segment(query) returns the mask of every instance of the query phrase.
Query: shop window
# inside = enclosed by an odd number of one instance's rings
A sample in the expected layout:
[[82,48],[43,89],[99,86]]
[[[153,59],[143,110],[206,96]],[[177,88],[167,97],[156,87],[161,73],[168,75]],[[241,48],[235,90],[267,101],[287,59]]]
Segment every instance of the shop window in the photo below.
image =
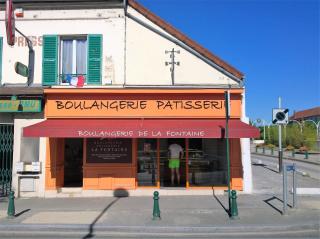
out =
[[139,139],[138,144],[138,157],[137,176],[138,186],[156,186],[157,184],[158,171],[157,162],[157,140],[155,139]]
[[102,35],[91,35],[75,36],[69,36],[47,35],[43,36],[43,52],[42,77],[43,85],[47,85],[68,84],[76,86],[83,86],[84,84],[93,85],[97,85],[101,84],[102,46]]
[[189,169],[189,173],[188,177],[190,186],[227,186],[227,170],[225,152],[224,140],[210,139],[189,139],[189,155],[188,159]]

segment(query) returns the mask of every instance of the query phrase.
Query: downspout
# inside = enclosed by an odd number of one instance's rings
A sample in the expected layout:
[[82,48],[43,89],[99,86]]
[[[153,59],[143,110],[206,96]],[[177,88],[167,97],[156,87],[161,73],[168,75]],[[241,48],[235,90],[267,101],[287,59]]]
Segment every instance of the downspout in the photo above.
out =
[[127,12],[126,11],[126,16],[130,18],[141,25],[154,32],[168,40],[176,44],[186,50],[190,52],[205,62],[209,65],[215,68],[219,71],[226,75],[237,82],[241,88],[243,86],[242,81],[242,80],[233,75],[224,69],[205,57],[187,45],[174,38],[169,35],[167,35],[150,25],[144,22],[138,18]]

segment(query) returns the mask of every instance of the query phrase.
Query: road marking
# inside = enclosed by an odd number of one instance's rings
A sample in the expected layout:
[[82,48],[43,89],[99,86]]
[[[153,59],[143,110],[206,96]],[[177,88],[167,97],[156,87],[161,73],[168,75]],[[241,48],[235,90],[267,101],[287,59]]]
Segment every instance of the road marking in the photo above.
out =
[[320,188],[297,188],[297,194],[302,195],[320,195]]

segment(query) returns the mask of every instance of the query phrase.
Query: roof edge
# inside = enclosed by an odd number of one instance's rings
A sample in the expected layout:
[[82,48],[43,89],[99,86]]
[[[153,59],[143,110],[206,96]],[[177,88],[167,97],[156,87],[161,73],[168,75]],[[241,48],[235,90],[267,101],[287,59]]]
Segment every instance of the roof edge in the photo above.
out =
[[222,68],[241,80],[244,78],[244,74],[217,56],[212,53],[208,50],[199,44],[188,37],[183,33],[153,13],[135,0],[128,0],[128,5],[130,6],[152,22],[170,34],[206,58]]

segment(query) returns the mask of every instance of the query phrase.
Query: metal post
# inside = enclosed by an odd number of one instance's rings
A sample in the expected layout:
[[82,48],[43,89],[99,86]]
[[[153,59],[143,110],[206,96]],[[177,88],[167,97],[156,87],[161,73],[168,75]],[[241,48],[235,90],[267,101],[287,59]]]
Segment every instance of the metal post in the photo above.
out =
[[283,174],[283,210],[282,214],[285,215],[287,214],[287,177],[286,166],[287,165],[283,164],[283,170],[282,168]]
[[263,132],[264,144],[265,142],[266,135],[265,132],[265,121],[263,119],[262,123],[263,121],[263,126],[264,130]]
[[235,190],[232,190],[231,193],[231,211],[230,215],[231,219],[239,219],[238,214],[237,199],[237,195]]
[[293,177],[292,175],[293,181],[293,208],[297,208],[297,202],[296,189],[296,185],[297,187],[296,182],[296,165],[294,162],[293,167]]
[[10,218],[14,218],[15,216],[15,212],[14,197],[14,193],[15,192],[11,191],[10,190],[9,197],[8,196],[9,200],[7,212],[7,217]]
[[305,159],[308,159],[310,157],[308,155],[308,151],[305,151]]
[[[278,125],[279,133],[279,157],[278,155],[279,159],[279,173],[281,173],[283,166],[282,168],[283,163],[282,156],[282,139],[281,124]],[[279,97],[279,110],[281,107],[281,97]]]
[[225,92],[225,99],[226,117],[226,124],[225,131],[226,149],[227,166],[227,170],[228,188],[228,198],[229,212],[229,216],[231,216],[231,193],[230,188],[231,190],[230,182],[231,178],[230,177],[230,164],[229,147],[229,135],[228,128],[229,110],[229,104],[228,104],[230,99],[229,98],[229,94],[226,90]]
[[161,219],[160,215],[159,200],[159,192],[157,191],[154,192],[154,198],[153,196],[154,201],[153,210],[153,220],[159,220]]
[[29,50],[28,63],[28,73],[29,71],[27,82],[27,83],[29,87],[32,83],[33,85],[34,75],[34,69],[35,59],[35,55],[32,42],[29,38],[16,28],[15,29],[16,31],[26,39]]

